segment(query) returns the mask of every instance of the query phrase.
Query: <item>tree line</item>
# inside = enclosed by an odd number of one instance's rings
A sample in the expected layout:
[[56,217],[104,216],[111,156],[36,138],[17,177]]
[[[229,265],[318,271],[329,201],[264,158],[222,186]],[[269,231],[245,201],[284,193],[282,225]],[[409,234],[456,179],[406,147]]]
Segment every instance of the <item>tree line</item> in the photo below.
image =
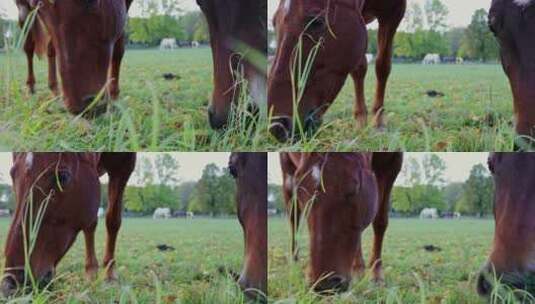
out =
[[[488,26],[487,20],[488,12],[484,9],[477,9],[472,16],[471,21],[467,27],[456,27],[450,28],[447,23],[449,13],[447,7],[439,0],[426,0],[423,8],[416,2],[412,2],[407,9],[406,15],[394,42],[394,56],[403,58],[420,59],[429,53],[436,53],[442,56],[455,57],[461,57],[473,60],[489,61],[498,59],[499,48]],[[369,31],[369,52],[377,54],[377,30]]]
[[[410,157],[406,159],[400,177],[405,179],[404,185],[394,187],[391,198],[392,212],[402,216],[416,216],[425,208],[436,208],[440,213],[451,212],[459,212],[464,215],[475,216],[484,216],[492,214],[494,186],[491,176],[485,165],[481,164],[474,165],[467,180],[463,182],[445,182],[444,175],[446,167],[444,162],[437,154],[428,154],[421,161]],[[277,209],[279,213],[284,213],[284,204],[281,185],[270,184],[268,188],[269,193],[268,206],[272,209]]]
[[[141,0],[134,2],[140,7],[140,15],[128,19],[126,30],[128,45],[131,47],[135,46],[140,47],[154,47],[159,45],[162,39],[167,38],[174,38],[178,41],[188,43],[195,41],[202,43],[208,43],[209,39],[208,27],[204,15],[199,11],[183,11],[177,5],[177,1],[159,0]],[[5,36],[8,30],[13,37],[17,37],[20,33],[18,22],[14,20],[8,20],[6,16],[0,10],[0,32],[1,36],[0,43],[0,48],[4,48],[5,44]]]
[[[487,13],[485,9],[476,10],[473,14],[469,25],[465,27],[451,27],[447,24],[449,12],[447,7],[439,0],[426,0],[423,6],[413,1],[408,7],[404,18],[396,34],[393,47],[393,56],[399,61],[405,61],[409,62],[420,61],[426,54],[435,53],[445,57],[450,57],[454,59],[458,57],[475,61],[494,61],[498,59],[499,48],[487,24]],[[368,34],[368,53],[377,54],[377,29],[369,29]],[[275,33],[271,30],[268,36],[271,42],[276,41]],[[274,44],[270,43],[270,53],[274,53]]]
[[145,46],[157,46],[163,38],[174,38],[178,41],[187,41],[185,42],[197,41],[201,43],[206,43],[209,39],[207,24],[203,14],[199,11],[192,11],[186,12],[181,9],[177,1],[163,0],[141,0],[136,2],[140,10],[140,16],[129,18],[127,29],[128,39],[131,44],[139,44]]
[[[150,215],[157,208],[169,208],[174,211],[190,211],[196,214],[203,214],[212,216],[236,214],[236,186],[234,180],[226,168],[221,168],[212,163],[206,165],[203,170],[201,178],[197,181],[190,181],[180,182],[176,177],[180,167],[178,162],[169,154],[159,154],[152,160],[142,156],[138,158],[138,164],[131,178],[133,185],[128,185],[125,191],[123,202],[125,211],[142,215]],[[15,199],[10,185],[0,184],[0,209],[9,209],[13,212],[15,205]],[[101,184],[101,206],[106,209],[108,201],[108,184]]]

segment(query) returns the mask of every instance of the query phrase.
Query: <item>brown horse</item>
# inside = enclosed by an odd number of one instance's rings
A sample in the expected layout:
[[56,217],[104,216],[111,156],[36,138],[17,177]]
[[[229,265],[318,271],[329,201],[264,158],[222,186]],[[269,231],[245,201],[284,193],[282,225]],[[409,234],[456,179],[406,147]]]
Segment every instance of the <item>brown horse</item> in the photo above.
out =
[[494,273],[501,282],[514,288],[523,289],[535,296],[535,192],[533,188],[535,181],[535,154],[529,153],[494,153],[489,156],[489,168],[493,175],[495,188],[494,208],[495,224],[495,232],[493,245],[489,260],[483,268],[479,276],[477,287],[478,292],[482,295],[489,295],[493,288],[492,282]]
[[[107,172],[109,179],[108,208],[106,216],[107,236],[105,252],[103,263],[106,270],[106,278],[112,280],[116,278],[114,255],[117,235],[121,224],[122,198],[127,181],[135,166],[135,153],[14,153],[11,173],[16,201],[16,209],[9,232],[5,248],[5,273],[0,286],[1,293],[8,296],[16,292],[18,288],[30,283],[31,277],[43,287],[48,285],[53,279],[56,266],[72,245],[80,231],[84,232],[86,247],[85,267],[87,278],[92,279],[97,275],[98,267],[94,244],[94,235],[97,224],[97,213],[100,203],[100,186],[99,177]],[[26,252],[24,243],[32,241],[27,232],[30,226],[37,223],[37,215],[40,208],[44,213],[37,234],[33,251],[29,252],[29,265],[25,265]]]
[[[535,17],[535,1],[529,0],[493,0],[489,15],[489,24],[490,28],[495,35],[500,47],[502,65],[505,72],[509,79],[513,95],[514,107],[515,128],[518,135],[524,136],[535,137],[535,42],[531,38],[535,36],[535,24],[533,21]],[[534,146],[535,141],[531,140],[531,146]]]
[[[31,10],[38,8],[38,15],[30,30],[24,45],[28,63],[28,72],[27,85],[31,93],[35,93],[35,79],[33,65],[33,55],[42,56],[47,53],[48,61],[48,76],[49,86],[54,94],[59,94],[56,72],[58,66],[61,78],[62,90],[64,102],[68,110],[74,114],[80,114],[91,104],[97,94],[109,83],[107,91],[112,98],[116,99],[119,94],[119,76],[121,61],[124,53],[125,35],[124,30],[127,17],[127,12],[132,0],[93,0],[71,1],[23,0],[15,0],[19,11],[19,22],[21,26],[25,23]],[[102,106],[94,111],[102,111]]]
[[[364,93],[364,80],[367,70],[367,62],[365,56],[367,45],[367,37],[366,24],[376,19],[379,23],[378,38],[378,51],[376,63],[377,82],[373,114],[376,128],[383,128],[384,99],[387,81],[391,70],[391,60],[393,39],[406,8],[406,0],[325,0],[317,1],[295,0],[281,0],[274,19],[277,36],[278,46],[273,65],[268,80],[268,108],[272,117],[271,133],[281,142],[300,135],[293,124],[297,119],[306,133],[314,133],[321,124],[323,116],[342,88],[348,75],[352,76],[356,91],[355,116],[358,127],[364,127],[367,123],[367,112]],[[300,71],[295,67],[300,65],[296,58],[300,49],[302,60],[301,66],[317,44],[320,48],[314,59],[305,85],[303,80],[307,72],[304,68]]]
[[244,231],[245,247],[245,257],[244,266],[239,281],[239,285],[248,297],[266,302],[267,288],[267,153],[232,153],[229,162],[229,169],[231,174],[235,177],[237,185],[237,203],[238,217]]
[[227,125],[232,104],[236,101],[240,90],[240,83],[237,78],[237,71],[243,74],[248,83],[249,90],[256,105],[265,104],[266,94],[266,67],[257,66],[261,63],[255,61],[255,53],[267,57],[267,0],[197,0],[198,4],[206,17],[209,28],[214,68],[213,74],[214,80],[214,87],[211,104],[208,111],[211,128],[220,129]]
[[372,221],[375,235],[372,257],[370,261],[374,280],[378,282],[383,281],[383,276],[381,256],[383,239],[388,223],[388,214],[390,207],[390,195],[393,184],[402,166],[402,153],[281,153],[281,163],[284,183],[283,192],[292,228],[292,251],[295,259],[297,259],[295,236],[302,213],[306,211],[304,215],[307,219],[310,237],[310,264],[308,278],[316,292],[323,293],[348,290],[353,273],[363,274],[365,267],[361,246],[361,234]]

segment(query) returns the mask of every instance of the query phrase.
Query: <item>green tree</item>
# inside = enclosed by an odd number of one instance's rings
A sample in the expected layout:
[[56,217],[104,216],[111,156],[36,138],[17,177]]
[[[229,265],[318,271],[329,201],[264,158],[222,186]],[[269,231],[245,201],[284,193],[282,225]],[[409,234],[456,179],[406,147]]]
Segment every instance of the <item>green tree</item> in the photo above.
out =
[[497,59],[499,51],[498,46],[493,36],[488,27],[487,18],[487,12],[483,9],[479,9],[473,14],[471,22],[467,29],[461,42],[460,55],[475,59],[479,59],[485,61],[492,59]]
[[173,209],[178,209],[181,205],[177,185],[178,181],[175,177],[178,175],[179,165],[175,158],[169,153],[157,154],[153,160],[145,156],[141,156],[138,161],[138,165],[133,175],[133,180],[143,187],[128,187],[125,194],[126,200],[125,207],[130,210],[140,212],[151,212],[155,209],[161,207],[167,207]]
[[268,186],[268,208],[271,209],[275,209],[279,211],[277,212],[284,212],[285,209],[283,196],[281,186],[282,185],[270,184]]
[[197,182],[185,182],[180,184],[177,188],[177,190],[179,198],[179,204],[178,209],[184,211],[189,210],[189,205],[193,195]]
[[432,153],[433,154],[427,154],[423,157],[422,161],[423,175],[425,184],[429,185],[438,186],[443,184],[445,180],[444,179],[444,172],[446,168],[445,162],[436,154]]
[[447,28],[447,19],[449,12],[446,6],[439,0],[426,0],[424,7],[425,14],[426,16],[426,20],[427,26],[430,31],[439,32],[444,32]]
[[399,212],[409,214],[417,214],[424,208],[436,208],[444,211],[447,207],[441,187],[444,182],[444,178],[445,162],[436,154],[430,154],[424,156],[420,162],[415,158],[409,157],[405,162],[401,174],[405,180],[407,186],[403,187],[395,187],[393,193],[393,208]]
[[11,186],[6,184],[0,184],[0,209],[8,209],[12,211],[14,211],[15,207],[15,196]]
[[146,18],[158,15],[178,16],[182,11],[179,6],[179,2],[174,0],[138,0],[134,2],[134,5],[137,5],[141,13],[142,17]]
[[375,29],[372,29],[368,30],[368,47],[367,52],[373,54],[377,54],[377,30]]
[[463,194],[464,188],[464,183],[454,182],[456,183],[450,183],[443,188],[443,193],[447,211],[454,211],[456,206],[461,199]]
[[456,27],[449,30],[446,34],[446,40],[448,41],[449,47],[449,55],[455,57],[459,56],[459,52],[461,47],[462,40],[465,33],[465,28]]
[[459,212],[472,214],[480,216],[486,214],[490,214],[492,211],[493,184],[492,179],[486,167],[482,164],[476,164],[471,170],[468,180],[465,182],[463,195],[456,208]]
[[143,195],[144,188],[142,187],[131,186],[127,186],[125,190],[124,199],[124,203],[125,209],[130,211],[137,212],[144,212],[149,210],[148,203],[145,202],[144,193]]
[[189,12],[180,17],[179,22],[185,34],[185,40],[190,41],[194,41],[207,42],[209,39],[208,27],[204,15],[199,11],[192,11],[194,12]]
[[140,43],[152,46],[158,45],[163,38],[174,38],[179,40],[183,40],[185,36],[183,29],[180,25],[177,17],[166,15],[155,15],[147,18],[131,18],[128,25],[127,30],[129,40],[135,43]]
[[404,26],[403,26],[406,32],[412,33],[416,31],[424,29],[424,17],[422,9],[420,5],[416,2],[409,3],[409,5],[405,14],[404,20],[403,22]]
[[224,170],[221,169],[216,165],[212,163],[205,166],[201,178],[198,182],[189,205],[189,211],[200,213],[210,214],[212,216],[222,214],[233,214],[236,212],[235,203],[235,199],[236,187],[234,179]]

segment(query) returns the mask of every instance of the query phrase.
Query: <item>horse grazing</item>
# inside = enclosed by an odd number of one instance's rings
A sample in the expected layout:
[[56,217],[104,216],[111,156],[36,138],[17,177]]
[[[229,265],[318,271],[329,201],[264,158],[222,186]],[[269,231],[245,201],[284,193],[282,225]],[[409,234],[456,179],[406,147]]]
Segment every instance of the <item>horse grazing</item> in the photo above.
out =
[[[34,53],[39,56],[48,55],[48,77],[49,87],[55,95],[59,94],[57,77],[56,72],[58,67],[60,72],[63,97],[66,108],[73,114],[80,114],[91,104],[102,89],[107,86],[107,91],[114,100],[119,96],[119,76],[121,61],[124,53],[125,35],[124,29],[127,17],[127,12],[132,0],[90,0],[68,1],[30,0],[15,0],[19,11],[19,22],[22,27],[27,20],[31,10],[38,9],[37,17],[30,29],[24,47],[28,64],[28,72],[27,85],[31,93],[35,93],[35,79],[33,65]],[[97,114],[105,108],[101,106],[92,111]]]
[[237,203],[238,217],[244,231],[245,245],[245,257],[244,266],[239,279],[239,285],[248,297],[262,302],[266,302],[267,288],[267,153],[232,153],[229,162],[229,169],[231,174],[235,177],[237,185]]
[[[535,137],[535,43],[532,38],[535,34],[535,1],[531,0],[493,0],[489,14],[489,26],[491,30],[495,35],[500,48],[502,66],[509,80],[513,95],[514,115],[516,133],[521,136]],[[530,140],[531,147],[535,146],[533,140]],[[515,144],[515,149],[520,149]]]
[[[37,282],[42,287],[46,287],[52,282],[57,265],[72,245],[80,231],[84,233],[86,248],[85,271],[89,280],[95,278],[98,270],[98,264],[95,252],[94,235],[98,220],[97,216],[100,203],[100,176],[107,173],[109,178],[108,197],[108,207],[106,215],[107,237],[103,263],[106,270],[106,279],[111,280],[116,279],[114,255],[117,235],[121,224],[122,198],[126,184],[135,166],[135,153],[14,153],[11,173],[16,201],[16,209],[7,238],[5,249],[5,273],[0,284],[0,293],[8,297],[32,281]],[[42,216],[36,237],[33,241],[29,235],[30,227],[37,227],[39,212]],[[35,242],[33,250],[27,253],[25,249],[30,242]],[[27,257],[30,265],[24,264]]]
[[[367,70],[366,50],[367,46],[367,35],[366,24],[376,19],[379,23],[378,38],[378,52],[376,60],[377,84],[373,112],[376,128],[383,128],[384,99],[387,81],[391,70],[392,44],[398,26],[404,15],[407,0],[321,0],[317,1],[295,0],[282,0],[273,19],[278,41],[275,59],[268,78],[268,109],[272,116],[270,130],[273,136],[282,142],[298,137],[301,130],[296,130],[295,122],[299,120],[299,124],[306,133],[315,133],[321,124],[323,116],[342,88],[349,74],[353,77],[356,91],[355,117],[359,128],[367,125],[367,111],[364,92],[364,81]],[[310,66],[310,71],[305,68],[307,59]]]
[[265,104],[266,94],[266,71],[267,67],[259,66],[258,54],[267,57],[267,0],[196,0],[206,18],[209,29],[214,68],[213,72],[214,84],[211,104],[208,110],[209,123],[213,129],[221,129],[227,125],[231,108],[234,102],[236,102],[241,90],[241,83],[237,74],[242,73],[248,84],[249,90],[255,104],[253,109],[260,105]]
[[316,292],[324,294],[348,290],[352,277],[352,273],[362,274],[366,270],[361,247],[361,234],[372,221],[375,235],[372,256],[370,264],[374,281],[381,282],[383,278],[381,255],[383,239],[388,223],[388,215],[390,207],[390,195],[393,184],[402,166],[402,153],[281,153],[280,157],[283,176],[283,191],[291,226],[291,244],[293,257],[297,260],[297,249],[295,239],[295,233],[299,226],[301,215],[305,212],[310,238],[310,263],[308,277],[313,288]]
[[493,176],[495,189],[494,202],[495,232],[492,250],[488,261],[480,272],[477,284],[477,290],[480,295],[489,296],[493,290],[494,273],[502,283],[517,289],[524,289],[535,297],[535,220],[535,192],[533,188],[535,181],[535,154],[529,153],[494,153],[489,156],[488,164]]

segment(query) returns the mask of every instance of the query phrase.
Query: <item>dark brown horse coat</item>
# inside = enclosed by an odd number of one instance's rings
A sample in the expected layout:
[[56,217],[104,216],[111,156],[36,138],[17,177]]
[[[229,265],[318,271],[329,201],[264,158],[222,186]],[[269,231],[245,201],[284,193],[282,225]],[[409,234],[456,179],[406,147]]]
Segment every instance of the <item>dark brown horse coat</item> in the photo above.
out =
[[42,0],[15,0],[19,11],[19,22],[21,26],[25,23],[31,10],[38,8],[38,15],[29,33],[24,45],[28,63],[28,73],[27,84],[31,93],[35,93],[35,79],[33,67],[33,57],[35,53],[39,56],[47,55],[49,64],[48,79],[50,88],[55,94],[59,94],[56,68],[60,72],[63,97],[65,105],[71,113],[78,114],[84,111],[91,103],[99,92],[106,87],[107,91],[112,98],[117,98],[119,94],[119,75],[122,58],[124,53],[125,35],[124,29],[126,24],[127,12],[132,0],[84,0],[74,1],[58,0],[54,1]]
[[[303,132],[312,133],[321,125],[322,117],[343,87],[348,75],[352,76],[356,89],[355,117],[360,128],[367,124],[367,112],[364,93],[364,80],[367,70],[367,62],[365,56],[367,45],[367,37],[366,24],[376,19],[379,23],[378,38],[378,51],[376,63],[377,84],[373,112],[376,127],[383,128],[384,99],[387,81],[391,70],[391,62],[393,39],[406,7],[406,0],[322,0],[318,1],[296,0],[281,0],[274,21],[277,37],[277,49],[274,62],[268,78],[268,106],[272,119],[271,132],[280,142],[301,135],[294,123],[298,122],[304,128]],[[319,49],[306,78],[302,76],[307,74],[304,67],[298,70],[299,62],[296,58],[301,51],[302,67],[315,45],[319,45]]]
[[265,103],[266,95],[266,66],[258,66],[266,60],[258,59],[258,55],[267,57],[267,0],[197,0],[198,4],[206,17],[209,27],[214,69],[213,73],[214,81],[214,87],[211,104],[208,111],[211,128],[218,129],[227,125],[231,108],[240,93],[241,84],[238,74],[242,74],[247,81],[250,93],[256,106],[260,106]]
[[489,167],[493,176],[495,188],[494,208],[495,224],[495,234],[491,253],[488,261],[482,270],[479,276],[477,289],[480,294],[488,296],[492,292],[495,272],[501,282],[515,288],[523,289],[535,296],[535,192],[534,188],[535,182],[535,153],[492,153],[489,158]]
[[374,280],[379,281],[383,280],[381,255],[383,239],[388,223],[388,214],[390,207],[390,194],[395,180],[401,168],[402,162],[402,153],[280,153],[284,184],[283,191],[292,229],[292,253],[297,259],[297,251],[294,237],[302,215],[307,219],[310,237],[310,261],[308,277],[315,291],[322,293],[347,290],[354,272],[362,275],[365,267],[361,246],[361,234],[369,224],[373,223],[375,236],[372,257],[370,261]]
[[[493,0],[489,14],[489,25],[496,37],[500,47],[502,66],[509,79],[513,95],[514,105],[514,110],[515,128],[518,135],[535,138],[535,42],[532,37],[535,37],[535,1],[531,0]],[[535,140],[531,139],[528,141],[532,149],[535,144]]]
[[267,183],[267,153],[232,153],[229,162],[229,169],[231,174],[235,177],[237,185],[237,203],[238,217],[244,231],[245,249],[245,256],[243,269],[239,279],[239,285],[248,297],[259,300],[263,302],[267,302]]
[[[14,153],[11,173],[16,201],[16,209],[8,235],[5,247],[5,273],[0,284],[0,292],[7,296],[12,295],[19,288],[25,285],[30,285],[31,277],[42,287],[47,286],[53,279],[56,266],[72,245],[80,231],[84,233],[86,248],[85,271],[89,279],[95,278],[98,268],[94,244],[94,235],[97,223],[97,214],[100,203],[100,186],[99,177],[107,173],[109,178],[108,199],[108,207],[106,215],[107,238],[103,264],[106,269],[106,278],[112,280],[116,278],[114,255],[117,235],[121,224],[122,198],[126,184],[135,166],[135,153]],[[33,251],[29,252],[29,272],[25,272],[25,259],[24,242],[31,240],[27,233],[30,223],[36,223],[37,213],[40,208],[44,211]]]

